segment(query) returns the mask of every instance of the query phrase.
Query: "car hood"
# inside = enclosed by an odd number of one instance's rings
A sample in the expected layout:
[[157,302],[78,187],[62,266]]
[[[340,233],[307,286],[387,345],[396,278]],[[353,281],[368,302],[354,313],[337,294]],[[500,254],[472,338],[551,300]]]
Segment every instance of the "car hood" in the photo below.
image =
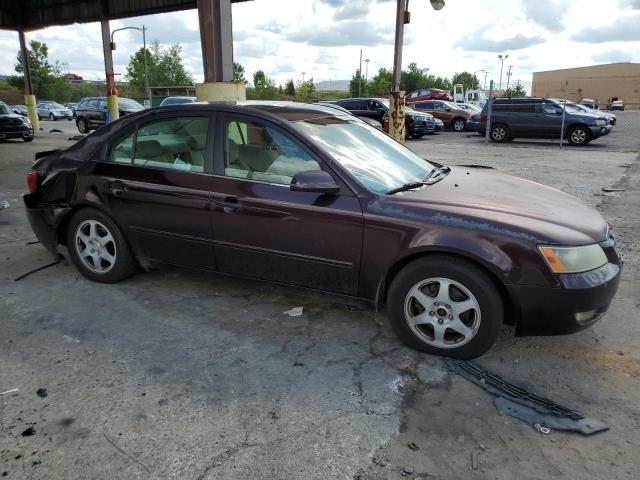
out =
[[11,124],[16,123],[16,120],[19,120],[21,124],[22,122],[23,124],[22,120],[24,116],[17,114],[14,113],[10,114],[0,114],[0,123]]
[[566,245],[581,245],[605,241],[607,233],[607,223],[595,209],[586,205],[576,198],[558,190],[530,181],[489,171],[480,171],[476,169],[453,167],[450,173],[438,183],[412,191],[399,193],[388,197],[408,212],[417,208],[430,210],[431,217],[454,223],[462,218],[474,217],[475,221],[482,220],[478,225],[493,225],[503,229],[504,233],[527,238],[536,242],[545,242]]

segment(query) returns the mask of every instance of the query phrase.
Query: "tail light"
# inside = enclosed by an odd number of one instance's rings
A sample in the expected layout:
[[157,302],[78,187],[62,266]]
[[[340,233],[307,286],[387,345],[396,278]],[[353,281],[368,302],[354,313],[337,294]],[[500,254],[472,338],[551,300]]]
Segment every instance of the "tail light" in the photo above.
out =
[[37,189],[38,185],[38,172],[34,170],[32,170],[28,172],[27,179],[27,183],[28,189],[30,193],[34,193]]
[[480,122],[484,122],[485,120],[485,116],[484,111],[482,111],[479,116],[479,120]]

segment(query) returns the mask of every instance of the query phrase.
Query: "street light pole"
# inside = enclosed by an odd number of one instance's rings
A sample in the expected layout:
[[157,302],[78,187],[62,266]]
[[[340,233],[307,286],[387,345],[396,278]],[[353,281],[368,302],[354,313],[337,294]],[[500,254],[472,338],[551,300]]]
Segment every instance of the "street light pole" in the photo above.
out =
[[368,59],[365,59],[365,78],[365,85],[368,81],[368,67],[370,59],[366,58]]
[[486,76],[486,71],[483,69],[479,69],[481,70],[478,70],[473,73],[473,77],[475,78],[477,73],[480,72],[485,72],[485,78]]
[[112,51],[116,50],[116,46],[113,40],[115,32],[131,29],[141,31],[143,36],[144,64],[145,85],[145,89],[149,100],[149,107],[152,107],[151,99],[152,101],[151,92],[149,88],[148,69],[147,60],[146,37],[146,26],[143,25],[142,28],[138,27],[132,27],[132,26],[116,29],[111,32],[111,42],[110,47]]
[[500,77],[499,86],[499,90],[501,90],[502,77],[503,71],[503,66],[504,62],[509,56],[508,54],[506,55],[499,54],[498,57],[499,58],[501,62]]

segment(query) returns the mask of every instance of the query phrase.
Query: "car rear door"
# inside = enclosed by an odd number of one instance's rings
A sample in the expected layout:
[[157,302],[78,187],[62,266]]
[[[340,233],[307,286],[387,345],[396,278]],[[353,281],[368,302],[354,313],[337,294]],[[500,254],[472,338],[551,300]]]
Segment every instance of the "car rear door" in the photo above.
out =
[[210,202],[213,138],[214,121],[209,112],[179,112],[168,113],[151,121],[143,121],[122,134],[107,145],[93,172],[94,190],[138,253],[151,260],[172,264],[210,270],[215,267],[212,237]]
[[562,113],[559,109],[558,105],[549,101],[542,101],[535,104],[533,128],[537,137],[551,138],[556,136],[560,139],[560,133],[562,121]]
[[[219,271],[230,274],[246,276],[351,295],[357,293],[363,234],[363,216],[358,199],[310,149],[293,134],[269,122],[240,114],[227,113],[219,123],[216,162],[216,174],[213,184],[213,223],[216,261]],[[319,169],[328,171],[341,186],[340,194],[327,194],[291,191],[290,186],[291,178],[298,172]]]

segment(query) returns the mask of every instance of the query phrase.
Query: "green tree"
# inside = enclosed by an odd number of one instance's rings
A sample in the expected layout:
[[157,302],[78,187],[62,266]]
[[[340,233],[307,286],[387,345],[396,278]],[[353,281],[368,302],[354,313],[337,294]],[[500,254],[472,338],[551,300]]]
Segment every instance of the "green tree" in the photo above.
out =
[[[193,77],[187,72],[182,62],[182,46],[177,43],[166,49],[162,49],[158,41],[154,41],[146,51],[149,82],[149,86],[174,86],[193,85],[194,81]],[[145,51],[142,47],[135,54],[131,56],[127,68],[126,80],[128,80],[132,96],[145,96]]]
[[526,92],[520,81],[517,81],[515,85],[505,91],[505,96],[510,97],[526,96]]
[[245,77],[245,70],[243,66],[241,64],[234,62],[233,64],[234,82],[242,83],[247,84],[248,82]]
[[360,69],[357,69],[349,84],[349,88],[350,96],[354,97],[365,96],[367,95],[367,86],[363,76],[362,75]]
[[428,79],[427,70],[419,68],[415,62],[413,62],[408,65],[408,69],[401,72],[401,89],[408,93],[420,88],[428,88]]
[[253,75],[253,83],[255,91],[255,98],[264,100],[275,99],[277,91],[274,80],[268,77],[263,70],[257,70]]
[[463,90],[478,89],[480,85],[480,82],[476,75],[463,71],[463,72],[454,74],[451,80],[451,85],[462,84],[463,86]]
[[[35,95],[40,98],[50,97],[53,84],[59,83],[56,78],[61,76],[57,61],[55,65],[51,65],[48,60],[48,47],[46,43],[30,40],[27,52],[27,57],[31,78],[32,87]],[[23,74],[22,53],[20,50],[16,57],[15,72]],[[14,77],[10,82],[18,88],[23,88],[24,84],[23,75]]]
[[285,94],[289,96],[294,96],[296,95],[296,91],[294,83],[292,79],[289,79],[286,84],[285,89]]
[[380,68],[375,76],[374,75],[368,84],[369,95],[386,96],[390,93],[392,85],[392,73],[390,69],[384,68]]
[[304,82],[300,82],[297,87],[295,95],[299,99],[306,102],[314,98],[316,91],[315,85],[312,77],[310,79]]

